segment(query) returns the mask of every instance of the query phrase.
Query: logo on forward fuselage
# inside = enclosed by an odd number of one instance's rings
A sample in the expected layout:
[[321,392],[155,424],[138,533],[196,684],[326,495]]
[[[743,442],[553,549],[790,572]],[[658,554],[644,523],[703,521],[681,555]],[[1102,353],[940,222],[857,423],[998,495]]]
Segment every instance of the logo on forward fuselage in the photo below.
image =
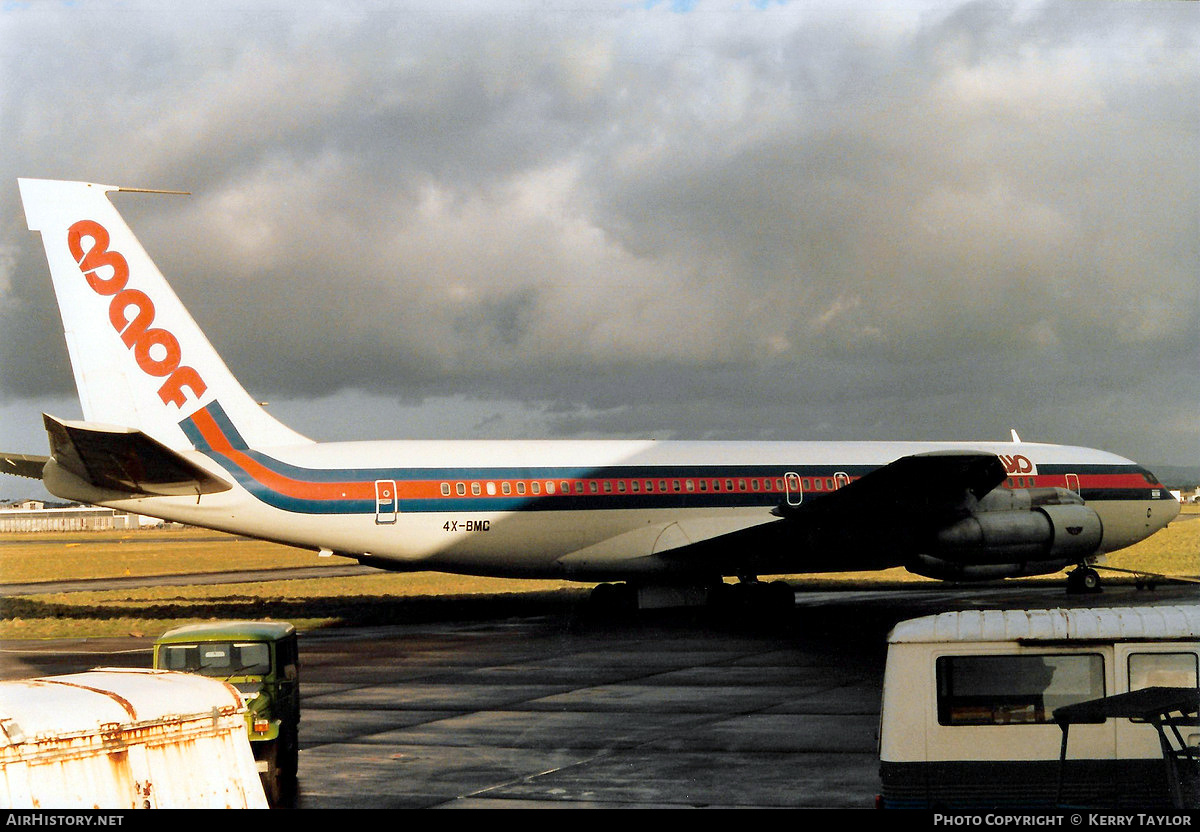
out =
[[119,252],[109,248],[110,236],[107,228],[92,220],[80,220],[69,227],[67,237],[68,247],[90,287],[99,295],[112,298],[109,307],[109,320],[127,349],[131,350],[139,368],[149,376],[166,379],[157,391],[163,402],[181,408],[186,404],[188,390],[197,399],[205,393],[207,386],[197,371],[190,366],[182,365],[181,347],[176,336],[167,329],[153,327],[155,307],[150,297],[140,290],[127,288],[130,273],[127,259]]
[[1029,474],[1036,474],[1036,468],[1030,459],[1023,455],[1009,455],[999,454],[999,458],[1004,465],[1008,475]]

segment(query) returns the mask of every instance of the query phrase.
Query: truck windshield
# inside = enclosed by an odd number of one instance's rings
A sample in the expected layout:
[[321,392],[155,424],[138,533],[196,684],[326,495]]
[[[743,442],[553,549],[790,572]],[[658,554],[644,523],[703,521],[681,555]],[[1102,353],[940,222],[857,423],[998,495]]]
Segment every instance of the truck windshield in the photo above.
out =
[[269,645],[261,642],[202,642],[194,644],[175,644],[163,645],[160,649],[160,665],[163,669],[197,673],[209,676],[222,677],[253,674],[258,675],[269,673],[270,669]]

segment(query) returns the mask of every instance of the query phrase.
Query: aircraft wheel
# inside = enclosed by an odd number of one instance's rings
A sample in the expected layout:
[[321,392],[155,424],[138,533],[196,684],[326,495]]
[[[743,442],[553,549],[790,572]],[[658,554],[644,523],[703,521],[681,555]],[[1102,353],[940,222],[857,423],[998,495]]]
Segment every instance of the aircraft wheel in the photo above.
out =
[[588,600],[589,606],[594,610],[602,612],[612,612],[632,610],[636,608],[636,594],[634,589],[627,584],[602,583],[598,585],[592,590]]
[[707,604],[710,608],[721,610],[728,609],[733,602],[735,593],[732,586],[723,582],[719,582],[712,585],[708,591]]
[[783,581],[779,580],[772,582],[768,585],[772,607],[777,607],[782,611],[787,611],[792,609],[795,604],[795,593],[791,585]]
[[1067,592],[1071,594],[1090,593],[1102,592],[1100,574],[1094,569],[1082,566],[1067,574]]

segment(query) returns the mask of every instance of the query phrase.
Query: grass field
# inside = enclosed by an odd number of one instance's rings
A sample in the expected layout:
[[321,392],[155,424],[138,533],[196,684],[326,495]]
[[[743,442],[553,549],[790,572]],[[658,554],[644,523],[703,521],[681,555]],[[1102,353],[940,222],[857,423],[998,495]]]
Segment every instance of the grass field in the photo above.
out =
[[[427,572],[403,573],[382,572],[358,577],[343,577],[15,596],[0,599],[0,639],[155,636],[175,625],[218,618],[270,618],[287,620],[304,629],[351,624],[363,625],[417,620],[434,614],[493,615],[539,608],[560,609],[585,597],[590,585],[567,582],[478,578]],[[299,566],[329,566],[353,563],[341,558],[320,558],[307,551],[195,529],[116,532],[0,534],[0,581],[7,583],[212,572]],[[1178,520],[1151,538],[1110,557],[1108,566],[1148,573],[1181,576],[1200,575],[1200,507],[1186,507]],[[933,582],[897,568],[881,572],[786,576],[799,589],[864,584],[879,586]],[[1062,574],[1023,581],[1063,581]],[[1132,581],[1135,577],[1105,576],[1108,582]]]

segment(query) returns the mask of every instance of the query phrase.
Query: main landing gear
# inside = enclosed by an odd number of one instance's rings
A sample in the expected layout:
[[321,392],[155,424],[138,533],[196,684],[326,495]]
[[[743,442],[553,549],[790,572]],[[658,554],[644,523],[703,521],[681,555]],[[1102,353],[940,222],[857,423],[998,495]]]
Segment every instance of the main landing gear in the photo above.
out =
[[637,589],[626,583],[602,583],[593,588],[588,598],[587,605],[589,610],[596,613],[609,614],[632,612],[638,608]]
[[717,584],[710,596],[710,605],[724,611],[759,615],[786,612],[792,610],[795,604],[795,592],[789,584],[781,580],[765,582],[759,580],[754,576],[739,576],[737,584]]
[[1067,583],[1066,587],[1068,594],[1098,593],[1102,592],[1101,579],[1098,571],[1086,564],[1082,564],[1067,574]]

